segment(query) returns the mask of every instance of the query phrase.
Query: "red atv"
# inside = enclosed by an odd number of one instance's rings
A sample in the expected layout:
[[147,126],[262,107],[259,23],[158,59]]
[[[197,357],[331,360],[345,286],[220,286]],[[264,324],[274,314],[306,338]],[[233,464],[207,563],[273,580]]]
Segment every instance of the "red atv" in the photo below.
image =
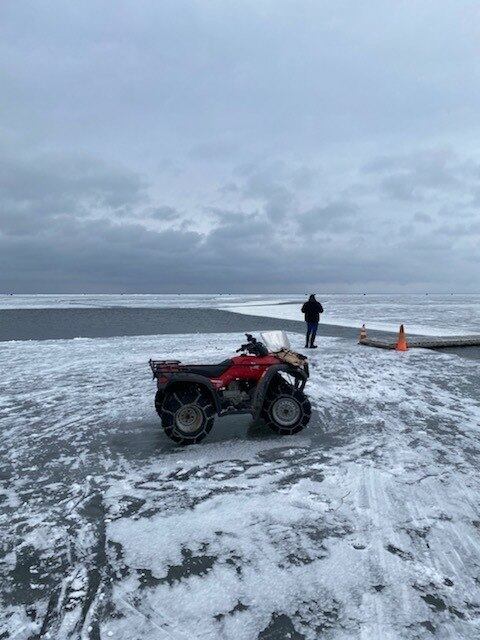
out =
[[197,443],[204,439],[213,427],[215,415],[250,413],[255,419],[262,418],[275,433],[290,435],[299,432],[308,424],[311,416],[311,405],[303,390],[309,375],[307,358],[289,350],[288,337],[282,332],[270,332],[261,335],[270,348],[247,333],[247,342],[236,351],[241,354],[217,364],[207,365],[200,364],[188,365],[176,360],[153,360],[149,361],[158,388],[155,399],[155,406],[167,435],[176,442],[183,445]]

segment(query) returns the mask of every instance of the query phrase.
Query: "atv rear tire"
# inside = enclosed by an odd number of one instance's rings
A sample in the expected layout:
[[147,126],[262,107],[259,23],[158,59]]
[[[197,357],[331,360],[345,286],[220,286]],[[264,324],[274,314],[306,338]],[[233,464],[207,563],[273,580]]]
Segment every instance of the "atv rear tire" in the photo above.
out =
[[206,437],[213,427],[215,412],[211,395],[199,385],[189,384],[166,391],[161,404],[156,400],[155,404],[162,421],[162,425],[167,436],[177,443],[184,445],[198,443]]
[[302,430],[309,422],[311,415],[311,407],[310,402],[304,393],[286,382],[282,379],[278,384],[271,384],[269,389],[261,412],[261,416],[265,422],[272,430],[281,435],[292,435]]

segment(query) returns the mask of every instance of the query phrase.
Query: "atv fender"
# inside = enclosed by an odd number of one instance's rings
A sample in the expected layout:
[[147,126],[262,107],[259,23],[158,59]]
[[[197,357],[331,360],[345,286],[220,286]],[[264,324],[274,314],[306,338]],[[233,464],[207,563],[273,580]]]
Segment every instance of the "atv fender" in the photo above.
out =
[[220,415],[221,408],[219,396],[216,390],[209,379],[201,375],[186,373],[173,374],[167,383],[162,385],[158,384],[158,393],[164,394],[174,386],[178,384],[189,383],[189,384],[193,383],[201,385],[207,389],[211,396],[215,407],[216,413]]
[[268,389],[274,377],[281,372],[285,372],[301,381],[300,389],[303,389],[307,380],[307,374],[302,371],[287,364],[279,364],[272,366],[268,369],[260,380],[255,391],[255,393],[252,405],[252,414],[254,419],[256,420],[260,417],[260,413],[263,406]]

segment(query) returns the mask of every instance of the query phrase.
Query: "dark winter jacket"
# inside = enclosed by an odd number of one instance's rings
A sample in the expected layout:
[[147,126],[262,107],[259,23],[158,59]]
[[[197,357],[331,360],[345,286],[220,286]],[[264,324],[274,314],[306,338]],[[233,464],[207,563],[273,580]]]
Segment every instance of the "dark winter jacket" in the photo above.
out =
[[304,303],[302,307],[302,311],[305,315],[305,321],[308,323],[319,323],[320,314],[323,313],[323,308],[321,304],[312,296],[311,296],[308,301]]

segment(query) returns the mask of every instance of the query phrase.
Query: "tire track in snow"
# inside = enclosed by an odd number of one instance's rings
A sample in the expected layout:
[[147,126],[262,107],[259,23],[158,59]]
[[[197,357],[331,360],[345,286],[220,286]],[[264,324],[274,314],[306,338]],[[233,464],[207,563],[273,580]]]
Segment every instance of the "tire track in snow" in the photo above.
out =
[[[479,429],[478,364],[438,354],[407,353],[406,357],[361,350],[343,341],[321,339],[319,353],[312,354],[312,376],[309,389],[329,437],[316,421],[301,435],[286,441],[264,435],[258,440],[219,440],[187,451],[164,448],[141,451],[132,437],[122,449],[111,438],[131,423],[158,427],[151,407],[153,392],[144,363],[162,345],[171,351],[167,337],[9,345],[5,349],[0,390],[3,394],[14,388],[0,415],[1,468],[8,476],[10,494],[26,505],[16,509],[16,539],[8,548],[0,572],[8,581],[15,570],[9,552],[21,553],[30,543],[45,565],[62,547],[37,540],[34,533],[40,526],[57,541],[60,532],[71,545],[70,582],[64,583],[58,565],[44,570],[58,591],[59,609],[47,616],[48,598],[31,591],[36,620],[30,620],[14,589],[10,591],[13,600],[0,616],[0,630],[17,623],[38,632],[41,618],[66,637],[88,637],[111,628],[112,605],[122,604],[118,594],[124,589],[124,616],[117,630],[132,639],[140,619],[144,619],[143,640],[161,632],[240,640],[246,628],[250,639],[282,620],[310,638],[317,624],[326,638],[450,637],[477,638],[479,614],[478,532],[474,525],[479,484],[474,448]],[[139,582],[137,565],[124,557],[120,566],[111,554],[112,528],[134,523],[142,533],[161,515],[163,527],[183,513],[204,528],[211,504],[218,518],[217,531],[206,529],[203,551],[193,545],[194,558],[207,554],[218,559],[200,575],[184,560],[172,561],[162,547],[145,556],[146,569],[162,558],[165,565],[145,588]],[[239,336],[198,337],[197,357],[233,349]],[[211,601],[182,621],[175,606],[175,597],[210,592]],[[175,337],[177,354],[185,360],[192,343],[191,337]],[[79,493],[90,473],[97,479],[94,493]],[[183,562],[181,577],[170,584],[162,579]],[[273,594],[264,590],[260,576],[283,587]],[[227,531],[232,503],[239,526]],[[70,613],[67,606],[70,591],[81,591]],[[174,533],[172,555],[181,553],[181,539]],[[6,540],[12,537],[10,522],[0,521]],[[62,521],[69,508],[73,523],[69,530]],[[127,539],[123,553],[128,556],[132,542]],[[75,501],[67,508],[66,495]]]

